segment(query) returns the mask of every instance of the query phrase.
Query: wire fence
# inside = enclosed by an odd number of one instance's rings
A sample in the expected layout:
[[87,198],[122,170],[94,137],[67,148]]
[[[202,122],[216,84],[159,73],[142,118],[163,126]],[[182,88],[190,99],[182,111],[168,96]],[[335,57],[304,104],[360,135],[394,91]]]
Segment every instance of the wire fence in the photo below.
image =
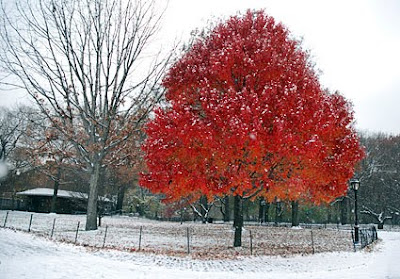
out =
[[204,224],[189,222],[180,223],[154,221],[135,217],[119,216],[106,216],[102,218],[102,226],[93,231],[85,231],[85,215],[72,215],[48,214],[13,211],[0,211],[0,226],[13,229],[26,231],[59,241],[97,248],[107,248],[128,251],[139,251],[170,255],[184,255],[189,254],[193,257],[214,259],[253,255],[277,255],[308,254],[335,251],[351,251],[353,246],[350,233],[351,227],[340,229],[333,225],[314,225],[291,228],[284,226],[274,226],[267,224],[261,225],[254,223],[246,223],[242,233],[242,248],[233,248],[233,241],[234,231],[231,224],[223,223]]

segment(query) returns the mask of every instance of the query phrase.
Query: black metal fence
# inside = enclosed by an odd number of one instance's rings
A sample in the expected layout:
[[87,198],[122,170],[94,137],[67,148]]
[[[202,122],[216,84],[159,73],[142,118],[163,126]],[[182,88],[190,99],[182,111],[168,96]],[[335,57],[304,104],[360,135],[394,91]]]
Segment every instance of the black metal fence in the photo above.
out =
[[375,226],[371,226],[370,228],[365,228],[359,229],[359,243],[357,243],[355,242],[353,233],[352,231],[354,248],[356,251],[356,247],[358,247],[362,249],[364,248],[378,239],[377,231]]
[[360,240],[361,248],[363,248],[368,245],[372,243],[378,239],[377,232],[375,226],[373,226],[367,229],[360,229]]

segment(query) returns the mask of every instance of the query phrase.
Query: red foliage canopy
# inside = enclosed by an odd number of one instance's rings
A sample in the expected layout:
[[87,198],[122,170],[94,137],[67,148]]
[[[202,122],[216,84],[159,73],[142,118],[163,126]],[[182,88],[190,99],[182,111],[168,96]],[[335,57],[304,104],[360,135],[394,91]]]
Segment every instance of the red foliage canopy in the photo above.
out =
[[148,172],[142,175],[141,184],[155,192],[164,193],[168,199],[172,199],[203,194],[209,196],[227,194],[246,196],[263,196],[269,200],[276,198],[295,200],[301,198],[317,202],[328,201],[345,193],[348,179],[352,177],[355,164],[364,156],[358,138],[352,128],[353,115],[350,106],[342,96],[323,91],[306,53],[301,48],[299,42],[293,39],[287,29],[262,11],[249,12],[242,17],[233,17],[217,26],[206,38],[198,39],[191,48],[169,71],[164,81],[170,107],[156,110],[154,119],[147,124],[147,140],[143,146]]

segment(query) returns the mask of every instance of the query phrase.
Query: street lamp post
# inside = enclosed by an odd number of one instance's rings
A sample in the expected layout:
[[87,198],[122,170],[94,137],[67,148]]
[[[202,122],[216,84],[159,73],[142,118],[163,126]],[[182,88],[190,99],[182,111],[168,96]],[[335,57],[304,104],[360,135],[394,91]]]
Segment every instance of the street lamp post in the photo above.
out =
[[355,231],[355,243],[358,243],[359,241],[359,232],[358,215],[358,211],[357,196],[357,192],[359,188],[360,184],[360,181],[357,179],[351,179],[350,182],[350,188],[354,190],[355,200],[355,210],[354,208],[355,214],[355,223],[354,227]]

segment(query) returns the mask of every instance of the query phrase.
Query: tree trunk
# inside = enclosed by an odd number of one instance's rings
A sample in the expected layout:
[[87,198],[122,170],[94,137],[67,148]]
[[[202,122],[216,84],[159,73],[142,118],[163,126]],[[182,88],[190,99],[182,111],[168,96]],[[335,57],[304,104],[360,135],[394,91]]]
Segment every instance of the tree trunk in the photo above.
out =
[[267,202],[262,198],[260,198],[259,203],[259,216],[258,218],[260,223],[264,223],[269,221],[269,213],[268,215],[269,207],[269,203]]
[[281,222],[282,209],[281,208],[281,202],[277,202],[279,201],[275,202],[275,225],[279,225],[277,224]]
[[121,188],[120,186],[117,196],[116,213],[117,211],[120,215],[122,214],[123,202],[125,194],[126,188],[126,186],[122,186]]
[[89,193],[87,209],[86,224],[86,229],[87,231],[92,230],[97,230],[97,212],[98,190],[98,185],[100,170],[100,165],[98,162],[93,168],[90,177]]
[[12,211],[16,210],[16,198],[15,200],[16,196],[16,190],[14,187],[12,197]]
[[58,167],[57,172],[56,180],[54,182],[54,189],[52,198],[51,203],[51,207],[50,212],[52,213],[56,213],[56,207],[57,197],[59,186],[61,175],[61,167]]
[[229,222],[230,220],[230,207],[229,196],[225,196],[224,199],[224,203],[225,213],[223,217],[224,218],[224,222]]
[[208,211],[207,213],[208,208],[208,204],[207,197],[203,195],[203,196],[200,197],[200,212],[203,224],[207,223],[208,215]]
[[348,223],[348,200],[347,198],[343,198],[343,199],[340,203],[340,216],[341,224],[344,225]]
[[235,231],[234,236],[234,247],[241,247],[241,242],[243,223],[243,200],[241,196],[237,195],[234,198],[234,227]]
[[332,207],[333,206],[329,205],[327,207],[327,223],[332,223]]
[[264,206],[264,220],[267,224],[269,221],[269,213],[270,203],[268,202],[266,202]]
[[242,201],[242,209],[243,221],[245,218],[248,222],[251,218],[250,219],[249,204],[249,200],[247,199],[243,200]]
[[299,222],[298,209],[299,204],[298,201],[293,201],[291,202],[292,208],[292,227],[294,227],[299,226]]

